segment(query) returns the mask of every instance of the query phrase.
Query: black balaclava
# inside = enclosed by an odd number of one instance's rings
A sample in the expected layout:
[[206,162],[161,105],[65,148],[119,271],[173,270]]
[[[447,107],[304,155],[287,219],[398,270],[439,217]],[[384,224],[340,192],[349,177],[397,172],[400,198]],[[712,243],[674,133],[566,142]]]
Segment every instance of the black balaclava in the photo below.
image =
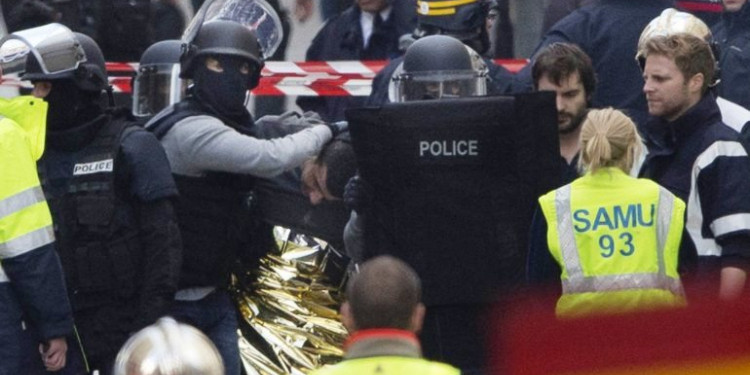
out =
[[234,57],[217,55],[212,57],[218,60],[223,68],[223,72],[217,72],[210,70],[203,64],[198,64],[193,77],[194,85],[194,94],[199,100],[210,107],[221,115],[237,120],[247,117],[248,113],[245,103],[250,75],[259,74],[251,69],[249,74],[242,74],[239,69],[244,60]]
[[61,131],[73,128],[88,122],[103,113],[103,110],[100,103],[100,94],[81,90],[72,80],[64,79],[52,81],[52,89],[44,99],[49,105],[47,116],[47,126],[50,131]]

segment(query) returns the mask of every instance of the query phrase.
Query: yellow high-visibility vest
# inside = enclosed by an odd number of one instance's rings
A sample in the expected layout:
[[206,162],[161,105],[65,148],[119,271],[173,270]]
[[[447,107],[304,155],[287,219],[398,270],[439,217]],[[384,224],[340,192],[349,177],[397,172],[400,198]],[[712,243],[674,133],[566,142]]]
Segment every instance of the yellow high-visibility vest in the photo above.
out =
[[684,294],[677,270],[679,247],[684,225],[685,203],[664,188],[649,180],[632,178],[617,168],[605,168],[593,174],[589,173],[570,184],[542,196],[539,201],[548,225],[547,240],[550,252],[561,268],[562,293],[556,308],[557,315],[563,317],[586,315],[592,313],[617,313],[635,310],[684,305]]
[[358,358],[345,360],[335,365],[322,368],[311,373],[311,375],[342,375],[347,374],[370,375],[410,375],[414,374],[431,375],[459,375],[461,371],[445,363],[434,362],[421,358],[390,356],[375,356],[377,357]]
[[[46,125],[47,103],[42,100],[28,96],[23,96],[10,99],[0,99],[0,113],[4,116],[0,121],[0,192],[0,260],[18,256],[55,241],[51,216],[37,175],[36,162],[43,154]],[[0,283],[9,281],[5,273],[0,267]]]

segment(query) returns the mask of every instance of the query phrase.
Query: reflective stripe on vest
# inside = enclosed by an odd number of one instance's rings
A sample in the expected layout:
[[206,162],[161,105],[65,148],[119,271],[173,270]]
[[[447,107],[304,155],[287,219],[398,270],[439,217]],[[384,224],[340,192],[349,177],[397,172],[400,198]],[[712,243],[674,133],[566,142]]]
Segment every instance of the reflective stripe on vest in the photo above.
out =
[[0,244],[0,258],[11,258],[25,253],[48,244],[54,242],[54,234],[52,226],[46,226],[27,233]]
[[10,281],[7,275],[1,265],[0,266],[0,283],[6,283]]
[[680,296],[683,292],[680,280],[672,278],[666,275],[664,255],[665,246],[670,225],[673,206],[673,196],[663,188],[659,188],[659,198],[657,214],[657,239],[658,247],[657,251],[658,273],[643,273],[595,276],[586,277],[584,275],[575,238],[571,212],[571,185],[566,185],[555,192],[555,203],[557,218],[557,224],[561,255],[563,264],[567,272],[568,278],[562,280],[563,294],[588,293],[627,290],[652,289],[663,289]]
[[45,196],[40,186],[35,186],[0,201],[0,219],[15,213],[27,207],[45,201]]

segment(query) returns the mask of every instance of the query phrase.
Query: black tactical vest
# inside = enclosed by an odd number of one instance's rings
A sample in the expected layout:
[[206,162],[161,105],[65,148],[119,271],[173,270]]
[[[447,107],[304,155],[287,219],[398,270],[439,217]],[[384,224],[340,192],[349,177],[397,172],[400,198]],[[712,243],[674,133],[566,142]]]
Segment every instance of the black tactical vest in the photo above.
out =
[[[203,286],[220,286],[228,284],[231,266],[236,259],[242,247],[248,245],[248,235],[244,222],[250,201],[250,193],[254,185],[254,180],[251,176],[214,172],[202,177],[193,177],[173,174],[180,196],[175,207],[183,244],[183,260],[179,288]],[[188,99],[176,104],[160,113],[145,125],[146,129],[152,131],[159,140],[174,126],[185,118],[200,115],[218,116],[202,107],[197,101]],[[239,132],[250,135],[249,127],[233,126]],[[229,121],[220,118],[224,123]]]
[[68,153],[49,150],[39,162],[40,177],[54,219],[57,247],[65,272],[68,289],[74,309],[78,310],[107,304],[117,300],[126,300],[134,297],[140,284],[137,272],[141,268],[138,263],[142,261],[142,247],[139,242],[137,225],[132,205],[127,202],[127,188],[118,187],[117,175],[121,167],[120,147],[123,137],[136,128],[128,128],[129,123],[123,119],[99,119],[94,121],[104,121],[92,141],[82,149]]

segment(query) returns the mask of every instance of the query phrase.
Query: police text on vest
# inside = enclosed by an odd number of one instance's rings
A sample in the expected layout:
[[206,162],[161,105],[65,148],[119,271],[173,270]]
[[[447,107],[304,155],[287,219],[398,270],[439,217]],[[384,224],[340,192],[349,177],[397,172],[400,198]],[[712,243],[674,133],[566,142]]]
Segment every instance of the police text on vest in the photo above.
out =
[[478,140],[444,140],[440,141],[419,141],[419,156],[422,157],[426,156],[441,157],[470,156],[478,156]]
[[96,161],[92,162],[79,164],[75,164],[74,168],[73,175],[84,175],[97,173],[104,172],[113,172],[113,159],[108,159],[106,160]]

